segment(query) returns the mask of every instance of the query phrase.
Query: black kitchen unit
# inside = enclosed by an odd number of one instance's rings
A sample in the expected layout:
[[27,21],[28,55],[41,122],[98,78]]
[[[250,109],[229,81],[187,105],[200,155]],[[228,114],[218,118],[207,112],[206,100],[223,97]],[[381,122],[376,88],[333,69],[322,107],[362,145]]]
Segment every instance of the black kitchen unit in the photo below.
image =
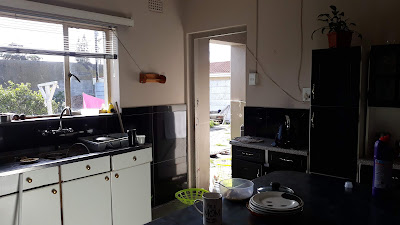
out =
[[371,46],[370,59],[369,83],[368,94],[368,105],[375,107],[400,107],[400,45],[382,45],[378,46]]
[[261,176],[267,173],[267,168],[264,166],[265,162],[265,151],[263,150],[248,148],[236,146],[232,146],[232,178],[241,178],[251,180]]
[[125,129],[137,129],[138,134],[146,134],[146,143],[153,143],[153,161],[151,162],[152,178],[152,207],[161,205],[175,199],[175,193],[180,190],[187,188],[187,144],[186,121],[186,105],[171,105],[167,106],[157,106],[130,108],[123,108],[122,112]]
[[358,125],[359,119],[360,75],[361,51],[361,47],[315,50],[312,52],[312,73],[311,86],[312,90],[311,99],[310,138],[310,172],[355,180],[357,172]]

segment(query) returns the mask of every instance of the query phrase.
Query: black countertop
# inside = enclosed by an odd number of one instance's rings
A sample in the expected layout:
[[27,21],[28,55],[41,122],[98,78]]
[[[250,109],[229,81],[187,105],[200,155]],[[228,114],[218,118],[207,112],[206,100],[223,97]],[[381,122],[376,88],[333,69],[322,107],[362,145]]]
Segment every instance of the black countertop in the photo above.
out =
[[230,142],[231,145],[236,146],[250,148],[256,149],[269,151],[280,152],[290,154],[306,156],[308,155],[308,149],[290,149],[278,147],[274,147],[271,145],[275,140],[273,139],[257,137],[258,138],[263,140],[263,142],[257,143],[243,143],[238,141],[232,140]]
[[107,156],[120,154],[152,147],[152,144],[146,144],[148,143],[135,147],[129,147],[117,149],[107,149],[102,152],[95,152],[87,154],[59,159],[55,160],[45,159],[40,159],[38,162],[30,164],[23,164],[19,162],[8,163],[0,165],[0,177],[16,174],[22,173],[30,171],[42,169],[50,167],[58,166],[64,164],[80,161]]
[[[353,190],[347,193],[344,188],[344,180],[335,178],[318,175],[287,171],[276,171],[253,180],[255,191],[258,187],[267,185],[272,181],[279,182],[285,186],[291,187],[295,192],[299,196],[303,199],[305,203],[303,212],[296,216],[290,216],[277,218],[271,217],[258,217],[251,214],[245,206],[246,202],[232,202],[223,198],[223,224],[230,225],[247,225],[278,224],[309,225],[313,224],[326,225],[358,225],[364,224],[377,225],[400,224],[400,197],[399,193],[395,193],[391,199],[379,202],[375,201],[371,196],[371,186],[358,184],[354,184]],[[202,216],[195,210],[193,205],[167,216],[153,221],[147,224],[156,225],[172,224],[183,225],[202,225]]]

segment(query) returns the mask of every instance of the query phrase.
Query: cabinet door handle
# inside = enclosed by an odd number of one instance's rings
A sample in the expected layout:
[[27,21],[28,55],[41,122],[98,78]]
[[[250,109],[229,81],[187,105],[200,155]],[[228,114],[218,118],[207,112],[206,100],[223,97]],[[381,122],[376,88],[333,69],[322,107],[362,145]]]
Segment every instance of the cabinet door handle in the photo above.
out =
[[105,178],[106,181],[109,181],[109,177],[107,175]]
[[32,183],[34,181],[29,177],[25,180],[29,183]]
[[133,161],[137,161],[137,157],[135,155],[133,158]]
[[52,192],[53,194],[57,194],[57,190],[55,189],[53,189]]
[[87,165],[86,168],[88,170],[92,169],[91,168],[90,165]]
[[257,173],[257,177],[260,177],[260,170],[258,168]]
[[280,160],[285,162],[289,162],[293,163],[293,160],[281,158],[279,158]]
[[242,152],[242,155],[245,156],[252,156],[255,154],[252,153]]
[[117,174],[119,173],[115,174],[115,178],[119,178],[119,174]]
[[314,113],[313,111],[311,118],[311,127],[314,128]]

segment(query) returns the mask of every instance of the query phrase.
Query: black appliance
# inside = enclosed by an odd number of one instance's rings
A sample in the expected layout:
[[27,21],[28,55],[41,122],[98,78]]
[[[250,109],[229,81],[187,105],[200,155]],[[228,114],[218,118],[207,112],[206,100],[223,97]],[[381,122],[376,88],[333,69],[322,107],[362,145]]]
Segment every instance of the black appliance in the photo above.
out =
[[345,178],[355,180],[357,171],[358,126],[359,120],[360,75],[361,47],[354,47],[350,48],[346,48],[315,50],[312,53],[311,105],[310,138],[310,172]]
[[[304,149],[308,148],[309,138],[309,109],[295,109],[279,108],[257,107],[244,107],[244,136],[262,137],[277,140],[279,147],[284,148]],[[282,132],[278,132],[281,128]]]
[[272,146],[277,147],[288,148],[292,147],[295,141],[294,138],[293,131],[292,133],[293,128],[291,125],[290,121],[290,117],[287,115],[285,115],[285,122],[279,126],[279,128],[278,133],[277,133],[275,138],[275,142],[272,143]]
[[186,116],[186,105],[171,105],[167,106],[156,106],[132,108],[122,108],[122,117],[125,129],[136,129],[138,134],[146,134],[146,143],[153,143],[153,162],[151,163],[152,175],[152,207],[157,206],[168,202],[175,199],[175,193],[180,190],[187,188],[187,139]]

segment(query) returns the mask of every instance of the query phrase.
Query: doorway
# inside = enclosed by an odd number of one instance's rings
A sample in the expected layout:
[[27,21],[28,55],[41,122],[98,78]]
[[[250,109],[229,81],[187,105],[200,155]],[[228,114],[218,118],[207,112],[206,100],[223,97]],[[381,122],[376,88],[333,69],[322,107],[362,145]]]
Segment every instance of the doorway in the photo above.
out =
[[[188,79],[189,109],[192,104],[194,110],[188,113],[189,137],[192,138],[188,143],[189,155],[189,171],[193,171],[194,177],[190,178],[191,182],[196,182],[190,186],[209,190],[213,181],[215,169],[210,172],[211,159],[222,158],[228,159],[213,166],[225,166],[226,173],[222,176],[218,176],[218,182],[223,177],[230,177],[231,171],[230,165],[231,157],[231,149],[229,142],[232,138],[240,136],[240,128],[243,124],[243,114],[245,101],[247,69],[246,64],[246,42],[247,34],[245,30],[244,31],[199,37],[193,37],[189,36],[189,55],[193,56],[192,61],[189,57],[189,72],[194,75]],[[230,46],[231,63],[230,68],[230,78],[229,87],[230,93],[226,94],[227,87],[218,89],[219,91],[226,90],[223,94],[228,95],[227,104],[225,101],[225,108],[222,104],[217,110],[211,106],[211,80],[213,79],[210,75],[210,43]],[[210,140],[211,131],[210,124],[212,118],[214,127],[229,128],[224,131],[225,137]],[[219,147],[222,151],[215,154],[211,152],[211,144],[213,143]],[[190,125],[192,116],[193,126]],[[244,29],[242,27],[234,29]],[[197,34],[193,36],[201,36]],[[218,118],[213,114],[217,114]]]
[[231,147],[230,143],[231,137],[231,44],[218,42],[211,39],[209,45],[210,73],[209,77],[210,97],[210,186],[209,191],[218,191],[218,182],[225,179],[231,178]]

